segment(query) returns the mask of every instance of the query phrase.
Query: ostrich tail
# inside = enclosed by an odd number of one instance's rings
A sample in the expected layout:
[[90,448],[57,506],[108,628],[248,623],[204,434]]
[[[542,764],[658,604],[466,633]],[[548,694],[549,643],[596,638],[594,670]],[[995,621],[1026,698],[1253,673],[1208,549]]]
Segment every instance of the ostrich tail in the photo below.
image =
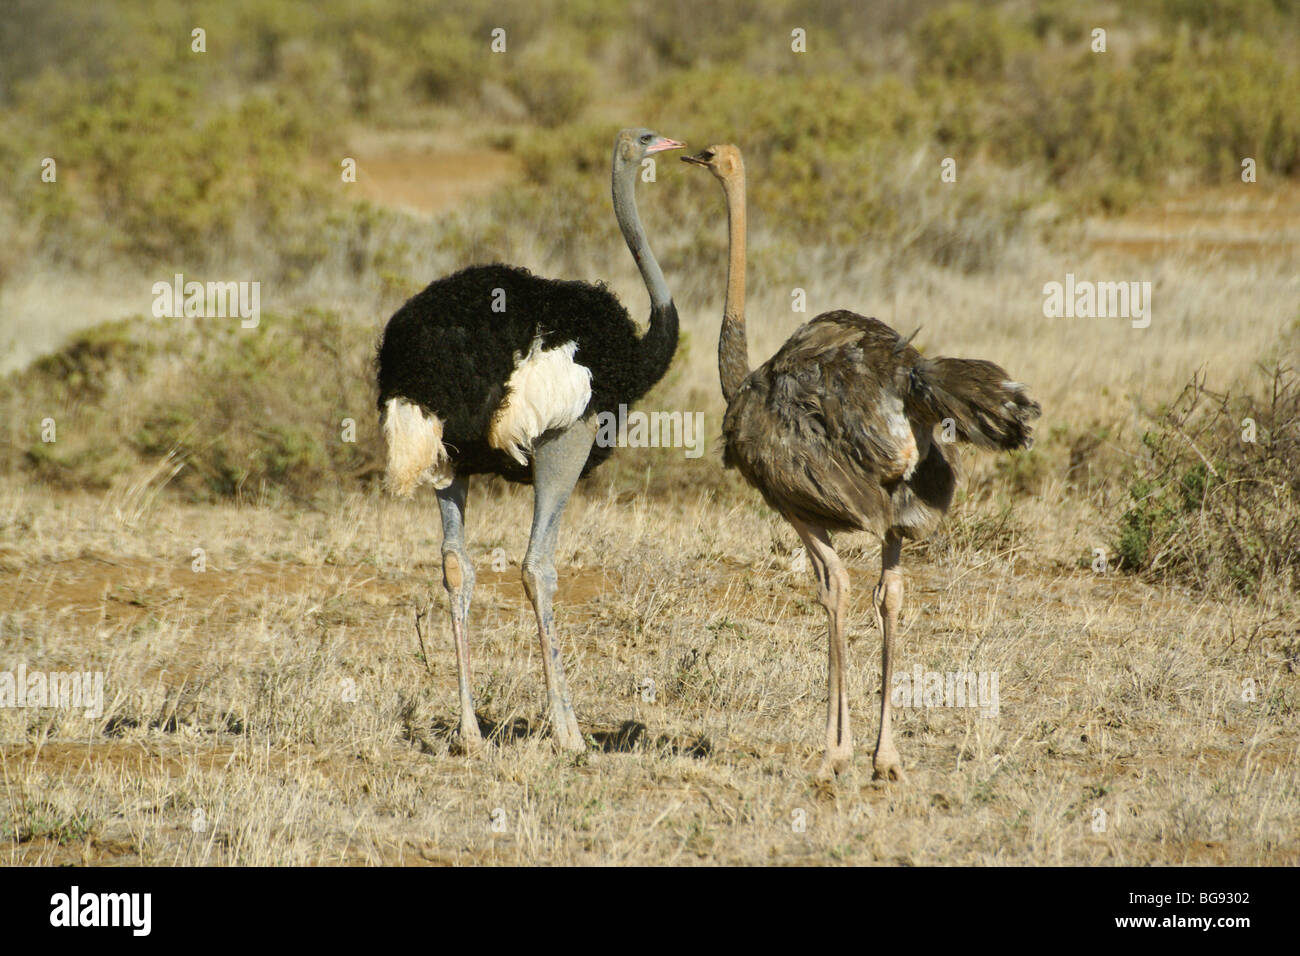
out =
[[389,492],[399,497],[409,497],[420,484],[430,483],[439,489],[447,487],[455,477],[442,438],[443,427],[440,419],[423,411],[419,406],[400,398],[390,398],[384,406],[382,427],[387,447],[387,463],[385,486]]
[[953,428],[956,439],[994,450],[1009,450],[1032,447],[1032,423],[1041,413],[1041,406],[1029,397],[1023,384],[1015,381],[997,364],[983,360],[937,358],[924,361],[912,370],[912,400],[920,403],[941,426]]

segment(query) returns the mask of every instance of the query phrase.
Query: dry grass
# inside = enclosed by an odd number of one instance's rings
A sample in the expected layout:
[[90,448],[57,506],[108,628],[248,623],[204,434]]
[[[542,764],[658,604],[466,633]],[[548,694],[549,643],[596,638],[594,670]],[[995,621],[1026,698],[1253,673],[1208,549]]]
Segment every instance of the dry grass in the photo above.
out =
[[[1224,603],[1074,566],[1086,507],[1054,490],[1022,506],[1002,535],[971,533],[988,508],[969,502],[939,541],[906,557],[903,668],[999,672],[1000,716],[950,709],[902,710],[898,728],[910,785],[873,785],[867,755],[831,790],[811,786],[825,704],[824,619],[805,577],[791,568],[796,536],[750,495],[686,484],[678,491],[619,490],[596,480],[574,500],[559,548],[561,627],[580,718],[595,746],[580,759],[554,754],[543,726],[541,677],[530,613],[517,576],[530,503],[528,495],[492,484],[473,493],[469,515],[480,576],[473,626],[477,703],[497,742],[477,761],[449,753],[456,685],[437,561],[439,534],[433,507],[354,495],[326,512],[243,506],[191,506],[119,492],[105,500],[8,486],[0,497],[6,547],[0,561],[0,668],[104,669],[106,712],[97,722],[70,711],[0,709],[5,863],[321,864],[326,863],[1180,863],[1295,864],[1299,858],[1296,627],[1249,603]],[[878,702],[878,648],[869,598],[877,561],[872,541],[852,537],[846,550],[856,585],[851,619],[852,693],[861,751],[870,747]],[[413,628],[414,612],[426,602],[427,673]],[[192,549],[206,549],[207,571],[192,571]],[[492,570],[494,548],[513,558],[505,571]],[[1244,679],[1257,685],[1255,702],[1241,701]],[[1105,833],[1092,828],[1098,807],[1108,814]]]

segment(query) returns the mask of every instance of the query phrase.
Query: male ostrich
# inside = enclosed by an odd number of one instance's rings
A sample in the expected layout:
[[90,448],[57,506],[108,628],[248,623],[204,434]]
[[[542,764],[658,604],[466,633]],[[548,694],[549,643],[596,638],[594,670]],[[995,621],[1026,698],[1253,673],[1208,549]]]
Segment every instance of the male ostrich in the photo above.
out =
[[467,621],[476,576],[463,537],[469,475],[492,474],[534,486],[534,513],[521,579],[535,610],[553,735],[561,749],[582,750],[585,745],[572,706],[554,628],[552,601],[557,582],[553,559],[562,513],[577,479],[608,457],[613,449],[593,446],[596,414],[638,400],[666,372],[676,348],[679,317],[639,220],[634,197],[635,176],[645,156],[685,145],[644,129],[621,130],[614,143],[612,185],[614,213],[649,293],[652,307],[648,329],[643,336],[617,298],[601,285],[540,278],[521,268],[497,264],[471,267],[435,281],[403,305],[388,322],[378,353],[378,400],[387,448],[386,486],[396,495],[409,496],[421,483],[435,485],[443,528],[443,582],[448,594],[457,659],[460,702],[459,740],[467,752],[478,750],[482,741],[472,700]]
[[741,154],[734,145],[718,145],[683,160],[709,169],[722,185],[728,205],[730,254],[724,313],[719,342],[721,388],[728,406],[723,425],[725,467],[734,467],[793,525],[807,549],[829,621],[829,649],[827,746],[817,777],[826,778],[847,768],[853,754],[846,686],[847,654],[844,631],[850,581],[831,543],[830,532],[867,530],[883,538],[881,576],[873,598],[882,633],[882,700],[879,734],[873,760],[875,778],[901,781],[906,779],[891,736],[890,705],[894,642],[903,595],[900,555],[903,538],[920,539],[936,525],[951,504],[956,474],[933,435],[936,424],[946,422],[957,439],[992,449],[1016,449],[1032,444],[1030,422],[1041,409],[1003,369],[989,361],[924,357],[905,339],[876,319],[841,310],[824,313],[798,328],[773,357],[751,373],[748,362],[744,313],[745,233],[745,177]]

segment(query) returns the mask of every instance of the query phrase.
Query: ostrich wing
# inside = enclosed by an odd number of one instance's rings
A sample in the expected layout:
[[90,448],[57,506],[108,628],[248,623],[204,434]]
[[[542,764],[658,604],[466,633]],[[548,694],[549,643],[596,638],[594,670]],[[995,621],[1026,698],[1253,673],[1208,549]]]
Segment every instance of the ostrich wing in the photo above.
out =
[[777,354],[747,378],[724,420],[727,464],[738,468],[776,509],[836,530],[857,529],[883,532],[889,523],[889,487],[911,474],[919,459],[918,446],[897,382],[906,380],[908,361],[915,353],[884,323],[846,312],[824,314],[797,330]]

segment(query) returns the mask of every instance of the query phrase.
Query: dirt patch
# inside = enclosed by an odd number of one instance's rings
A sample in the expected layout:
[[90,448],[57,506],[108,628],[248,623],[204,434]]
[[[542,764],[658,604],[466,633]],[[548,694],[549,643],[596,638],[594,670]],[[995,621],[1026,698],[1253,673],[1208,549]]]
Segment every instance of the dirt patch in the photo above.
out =
[[403,592],[398,583],[383,579],[370,568],[334,566],[313,567],[265,560],[236,568],[209,567],[197,572],[188,561],[174,563],[84,551],[73,558],[23,564],[12,557],[0,565],[0,612],[29,610],[68,615],[78,626],[130,626],[150,614],[181,602],[213,612],[234,609],[260,594],[296,592],[351,593],[363,601],[386,603]]
[[1094,249],[1112,252],[1129,260],[1154,261],[1185,257],[1201,260],[1220,259],[1236,262],[1265,259],[1294,259],[1300,252],[1300,186],[1291,183],[1267,191],[1254,184],[1195,190],[1157,205],[1137,208],[1120,217],[1091,220],[1087,225],[1088,242]]
[[8,766],[23,765],[25,770],[40,770],[63,779],[101,769],[159,773],[171,777],[182,776],[194,769],[204,772],[226,770],[239,755],[232,746],[218,746],[205,750],[157,741],[97,739],[88,743],[58,741],[12,746],[0,746],[0,753]]
[[462,143],[450,137],[418,131],[357,131],[350,138],[350,156],[357,162],[357,180],[345,185],[352,194],[384,206],[426,216],[444,212],[467,200],[484,195],[522,175],[521,165],[513,155],[504,151]]

